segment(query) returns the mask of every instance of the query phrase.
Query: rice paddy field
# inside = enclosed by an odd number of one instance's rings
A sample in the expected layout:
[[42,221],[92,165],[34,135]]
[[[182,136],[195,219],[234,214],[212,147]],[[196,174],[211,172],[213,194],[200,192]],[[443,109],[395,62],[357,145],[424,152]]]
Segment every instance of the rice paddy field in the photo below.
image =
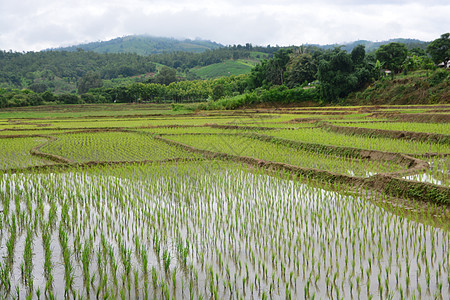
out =
[[[0,112],[0,298],[5,299],[371,299],[450,299],[450,126],[449,106],[286,108],[207,112],[173,112],[168,105],[117,105],[104,106],[71,106],[27,108]],[[417,115],[417,122],[404,122],[391,117],[385,113]],[[439,114],[439,118],[420,118],[424,113]],[[389,135],[390,131],[402,131],[401,135]]]

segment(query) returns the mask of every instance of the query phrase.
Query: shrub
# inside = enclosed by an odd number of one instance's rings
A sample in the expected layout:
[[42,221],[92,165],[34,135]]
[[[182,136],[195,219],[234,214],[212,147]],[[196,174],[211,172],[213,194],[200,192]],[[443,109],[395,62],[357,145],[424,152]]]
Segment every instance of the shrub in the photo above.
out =
[[435,86],[441,83],[449,76],[449,72],[445,70],[441,69],[436,70],[429,79],[430,86]]

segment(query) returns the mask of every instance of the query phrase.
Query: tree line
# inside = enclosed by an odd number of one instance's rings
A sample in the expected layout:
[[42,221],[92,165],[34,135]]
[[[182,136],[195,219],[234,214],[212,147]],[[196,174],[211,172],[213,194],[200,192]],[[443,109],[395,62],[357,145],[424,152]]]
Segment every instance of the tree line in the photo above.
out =
[[182,52],[173,52],[144,56],[132,53],[99,53],[81,50],[73,52],[63,51],[53,51],[29,52],[25,53],[8,51],[0,51],[0,88],[26,88],[39,93],[48,90],[56,92],[74,92],[85,76],[94,73],[103,80],[141,75],[156,72],[156,64],[161,64],[183,72],[191,68],[204,66],[232,59],[248,58],[252,49],[244,46],[232,46],[198,53]]
[[[162,67],[157,75],[143,82],[137,82],[123,86],[103,87],[102,78],[108,77],[106,70],[125,67],[124,65],[109,63],[102,64],[103,54],[79,51],[73,57],[64,52],[60,53],[50,52],[44,55],[52,55],[63,64],[72,65],[74,69],[69,72],[80,77],[77,84],[80,95],[68,94],[57,95],[47,90],[40,91],[0,89],[0,107],[13,106],[36,105],[48,102],[67,103],[124,102],[160,102],[164,101],[185,102],[204,101],[236,96],[257,91],[276,89],[283,95],[290,95],[285,89],[313,89],[323,103],[332,103],[344,98],[352,92],[360,90],[389,71],[392,77],[401,72],[407,72],[419,69],[433,69],[439,63],[447,64],[450,58],[450,34],[446,33],[429,44],[426,49],[408,49],[405,44],[393,42],[382,46],[375,51],[366,52],[364,45],[358,45],[349,53],[340,47],[324,50],[314,46],[308,46],[281,48],[265,48],[272,55],[253,68],[250,74],[245,75],[225,77],[213,80],[179,80],[175,67],[178,61],[188,61],[200,54],[167,53],[157,56],[163,61],[171,62],[171,66]],[[215,59],[229,59],[230,55],[246,55],[256,48],[248,44],[244,46],[232,46],[202,54],[203,64],[210,60],[212,53],[216,53]],[[23,54],[0,52],[0,62],[7,66],[12,66],[4,63],[4,57],[14,62],[14,57],[26,57],[28,59],[15,61],[25,64],[22,68],[32,70],[26,63],[42,65],[45,59],[39,60],[41,54],[35,53]],[[143,69],[154,70],[154,62],[132,54],[117,54],[123,62],[134,62],[127,66],[141,73]],[[47,76],[61,75],[64,71],[58,70],[58,65],[47,65],[40,71],[49,70]],[[88,64],[80,63],[83,58],[87,58]],[[8,68],[0,68],[1,72],[8,72]],[[311,97],[295,96],[300,99]]]
[[394,42],[380,46],[376,51],[366,52],[364,45],[358,45],[349,53],[340,47],[324,50],[313,46],[288,49],[281,49],[275,53],[272,59],[266,60],[254,68],[249,76],[249,89],[262,88],[269,89],[274,86],[284,85],[291,89],[300,86],[318,86],[320,99],[327,104],[344,98],[352,92],[360,90],[387,73],[394,79],[395,74],[422,69],[433,69],[438,64],[443,63],[447,65],[450,55],[450,34],[446,33],[428,45],[426,51],[420,48],[409,49],[405,44]]

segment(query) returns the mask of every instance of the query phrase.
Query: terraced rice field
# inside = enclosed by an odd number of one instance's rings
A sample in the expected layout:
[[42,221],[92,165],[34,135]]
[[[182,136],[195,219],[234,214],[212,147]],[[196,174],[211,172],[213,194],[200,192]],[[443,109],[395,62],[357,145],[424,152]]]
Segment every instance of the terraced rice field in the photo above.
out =
[[265,142],[238,135],[209,134],[211,135],[179,135],[167,136],[168,139],[180,142],[200,149],[240,156],[247,156],[268,161],[284,163],[305,168],[310,168],[322,170],[326,170],[331,172],[360,177],[367,177],[379,173],[386,173],[404,170],[406,167],[393,162],[378,162],[367,160],[361,160],[330,154],[324,154],[311,151],[297,150],[285,145]]
[[287,130],[282,130],[275,132],[267,132],[266,135],[269,135],[284,138],[289,140],[300,141],[309,143],[322,144],[346,147],[353,147],[362,149],[411,154],[418,155],[429,153],[443,154],[450,153],[450,145],[448,144],[431,143],[426,141],[421,141],[405,139],[394,139],[374,136],[354,135],[345,135],[329,131],[325,129],[317,128],[313,128],[311,129],[302,129],[297,131]]
[[92,161],[132,161],[159,160],[177,158],[192,158],[196,156],[172,147],[164,143],[155,139],[149,135],[145,135],[131,132],[84,132],[78,133],[59,135],[57,140],[41,148],[42,152],[65,157],[75,162],[82,163]]
[[450,135],[450,129],[447,123],[425,123],[403,122],[373,122],[369,123],[365,122],[364,123],[358,122],[339,122],[338,125],[341,126],[357,127],[374,129],[402,131],[417,132],[432,133]]
[[37,166],[42,165],[51,164],[51,161],[32,155],[30,152],[32,149],[48,141],[45,137],[20,137],[16,138],[0,139],[0,169],[8,169],[21,168],[31,166]]
[[[157,111],[161,116],[135,116],[137,111],[95,107],[95,112],[38,108],[29,120],[27,109],[0,115],[0,297],[9,299],[450,299],[450,147],[447,135],[450,132],[449,122],[409,124],[383,118],[383,123],[373,122],[378,108],[291,108],[278,111],[210,112],[203,115],[177,114],[150,104],[147,113]],[[324,127],[324,121],[338,126],[406,132],[396,138],[358,132],[339,133]],[[414,108],[395,108],[395,112],[414,114]],[[420,134],[411,139],[411,132],[423,132],[432,136],[422,140]],[[449,108],[421,107],[420,113]],[[51,109],[59,118],[50,119]]]

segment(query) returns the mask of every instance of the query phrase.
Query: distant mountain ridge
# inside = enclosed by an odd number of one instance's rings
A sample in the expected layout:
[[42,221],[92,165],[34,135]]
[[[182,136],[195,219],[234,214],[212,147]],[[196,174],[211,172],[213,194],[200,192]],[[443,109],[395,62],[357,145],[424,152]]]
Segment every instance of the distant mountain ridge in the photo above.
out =
[[429,42],[422,41],[417,39],[395,38],[397,39],[392,39],[384,41],[376,42],[365,40],[360,40],[352,42],[347,43],[322,45],[316,44],[307,44],[310,46],[315,46],[324,49],[331,49],[341,46],[342,49],[348,52],[352,52],[353,48],[359,45],[364,45],[367,52],[375,51],[377,49],[382,45],[390,44],[391,42],[402,43],[404,44],[410,49],[416,48],[425,49],[429,43]]
[[[163,37],[156,37],[145,35],[132,35],[116,38],[111,40],[94,42],[89,43],[51,49],[47,50],[60,51],[66,51],[73,52],[82,50],[86,51],[90,51],[98,53],[135,53],[141,55],[148,55],[175,52],[175,51],[199,53],[209,50],[213,50],[225,47],[224,45],[213,41],[197,39],[193,40],[187,39],[179,39]],[[383,45],[393,42],[404,43],[410,49],[416,48],[425,49],[429,42],[422,41],[417,39],[411,39],[397,38],[384,41],[376,42],[365,40],[361,40],[345,43],[339,43],[323,45],[317,44],[303,44],[306,46],[315,46],[322,49],[332,49],[335,47],[340,47],[348,52],[358,45],[364,45],[367,52],[374,51]]]
[[208,50],[212,50],[224,47],[223,45],[211,41],[198,39],[194,40],[187,39],[181,40],[173,38],[146,36],[148,35],[134,35],[130,36],[120,37],[111,40],[105,41],[94,42],[66,47],[57,48],[48,50],[59,51],[66,51],[73,52],[82,50],[87,51],[91,51],[99,53],[135,53],[141,55],[147,55],[178,51],[200,53]]

